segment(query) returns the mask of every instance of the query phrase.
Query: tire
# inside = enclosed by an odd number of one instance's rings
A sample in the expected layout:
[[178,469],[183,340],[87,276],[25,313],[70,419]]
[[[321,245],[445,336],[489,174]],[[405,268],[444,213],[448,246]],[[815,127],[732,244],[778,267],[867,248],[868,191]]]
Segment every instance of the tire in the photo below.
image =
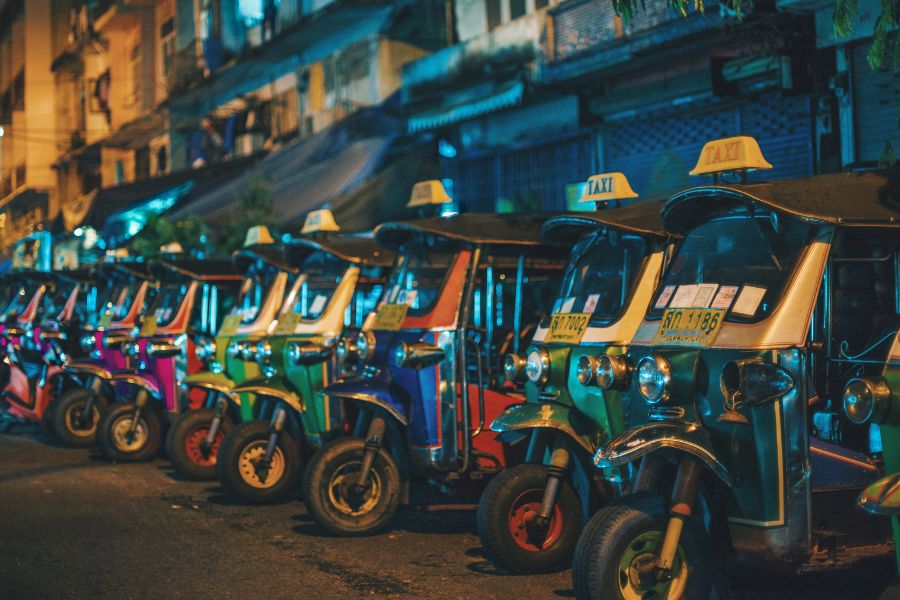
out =
[[369,487],[365,491],[364,506],[358,507],[359,495],[348,490],[346,482],[357,473],[364,453],[365,440],[358,438],[344,438],[328,443],[319,450],[310,462],[304,475],[301,494],[314,518],[324,529],[337,536],[362,536],[377,533],[387,528],[395,515],[401,500],[401,479],[398,467],[389,453],[382,446],[375,457],[372,467]]
[[299,486],[302,458],[298,444],[290,434],[283,432],[279,437],[268,475],[263,483],[253,467],[255,460],[263,455],[267,446],[269,434],[269,421],[253,420],[234,427],[224,438],[220,447],[215,467],[218,480],[227,490],[245,502],[252,504],[265,504],[283,501],[296,492]]
[[83,411],[91,392],[87,389],[82,387],[75,387],[64,392],[52,402],[48,410],[51,414],[50,420],[52,432],[62,445],[70,447],[88,447],[96,444],[96,433],[103,414],[109,404],[104,395],[96,394],[92,411],[93,415],[89,428],[83,428],[78,425],[78,418]]
[[130,443],[124,437],[131,424],[136,407],[132,404],[117,404],[109,410],[105,411],[97,430],[97,440],[102,453],[108,458],[115,461],[130,462],[144,461],[153,458],[159,450],[162,440],[162,426],[158,414],[152,406],[148,406],[142,411],[135,440]]
[[173,422],[166,437],[166,453],[176,471],[185,477],[195,480],[214,480],[216,476],[216,464],[218,451],[226,434],[233,428],[233,422],[227,417],[223,417],[208,457],[204,457],[200,444],[205,441],[215,414],[215,409],[198,409],[179,414]]
[[516,573],[529,573],[557,571],[569,568],[583,523],[582,507],[577,495],[567,479],[561,481],[550,524],[546,529],[537,527],[532,520],[539,510],[547,480],[548,467],[538,464],[522,464],[502,471],[492,479],[482,495],[477,512],[477,530],[488,558],[496,565]]
[[[622,600],[626,598],[654,597],[672,600],[707,600],[713,585],[713,573],[709,570],[715,559],[710,553],[711,545],[697,524],[688,521],[683,528],[673,570],[673,578],[668,590],[661,584],[654,582],[643,585],[633,577],[634,569],[625,570],[624,566],[639,564],[641,556],[649,558],[662,542],[668,521],[668,512],[646,512],[627,505],[613,504],[600,510],[587,524],[577,544],[573,566],[573,586],[578,600]],[[631,552],[631,561],[626,559]]]

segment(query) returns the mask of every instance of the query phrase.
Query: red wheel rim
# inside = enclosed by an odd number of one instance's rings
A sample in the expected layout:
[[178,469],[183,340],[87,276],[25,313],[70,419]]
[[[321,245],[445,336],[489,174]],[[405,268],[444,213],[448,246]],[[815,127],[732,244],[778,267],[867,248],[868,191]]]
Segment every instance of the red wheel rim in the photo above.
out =
[[559,538],[562,532],[564,524],[564,518],[558,502],[554,505],[549,524],[546,529],[538,525],[535,520],[539,513],[543,494],[543,489],[528,490],[522,494],[513,502],[508,515],[508,527],[511,536],[518,546],[528,551],[535,552],[544,551],[553,546]]
[[187,436],[185,440],[185,449],[187,457],[195,464],[204,467],[213,467],[216,463],[216,458],[218,450],[224,436],[222,432],[218,431],[210,450],[209,458],[205,458],[201,449],[201,445],[207,438],[209,431],[209,427],[203,427],[192,430]]

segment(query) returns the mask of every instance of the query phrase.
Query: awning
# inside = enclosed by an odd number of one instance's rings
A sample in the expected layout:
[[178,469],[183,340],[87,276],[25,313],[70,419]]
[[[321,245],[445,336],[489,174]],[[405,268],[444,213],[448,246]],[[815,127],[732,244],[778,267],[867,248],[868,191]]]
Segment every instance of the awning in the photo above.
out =
[[300,66],[314,63],[332,55],[339,49],[377,34],[388,27],[395,10],[393,6],[345,5],[302,25],[292,32],[287,33],[260,48],[258,52],[221,70],[191,90],[170,101],[173,122],[177,126],[203,117],[220,105],[255,91],[282,76],[291,72]]
[[306,213],[327,204],[358,187],[377,171],[383,163],[396,137],[399,120],[378,108],[361,110],[315,135],[293,143],[276,153],[272,153],[244,175],[203,194],[193,194],[194,200],[184,203],[172,213],[174,218],[196,215],[212,225],[224,225],[233,221],[241,209],[236,199],[247,196],[254,186],[263,185],[271,195],[273,214],[277,216],[277,224],[283,228],[301,224]]
[[100,145],[129,149],[137,149],[146,146],[149,141],[167,131],[166,114],[160,109],[144,115],[124,125],[107,137],[100,141]]
[[412,133],[425,130],[434,129],[449,125],[520,104],[524,94],[524,83],[518,79],[500,84],[483,84],[452,93],[447,94],[440,106],[410,116],[408,122],[408,130]]

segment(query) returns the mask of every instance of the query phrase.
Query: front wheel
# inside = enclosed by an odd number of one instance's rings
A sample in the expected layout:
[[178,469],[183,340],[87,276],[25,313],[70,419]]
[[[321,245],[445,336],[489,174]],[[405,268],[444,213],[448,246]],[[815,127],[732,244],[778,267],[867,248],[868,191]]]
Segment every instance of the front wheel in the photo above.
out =
[[225,436],[233,426],[232,421],[227,417],[223,416],[211,445],[207,443],[211,424],[216,412],[212,409],[197,409],[180,414],[173,422],[166,439],[166,453],[174,468],[182,475],[195,480],[214,480],[216,476],[216,466],[218,451]]
[[690,521],[684,525],[668,581],[660,577],[656,568],[656,560],[664,538],[669,516],[665,511],[648,512],[626,505],[610,505],[601,510],[590,520],[577,544],[573,567],[573,584],[576,598],[580,600],[630,600],[640,598],[657,598],[661,600],[704,599],[708,597],[712,588],[712,574],[709,568],[713,558],[709,551],[711,544],[705,543],[697,526]]
[[87,447],[93,445],[96,441],[96,434],[103,410],[109,405],[106,398],[98,393],[94,399],[89,416],[86,412],[88,400],[92,392],[88,389],[81,387],[68,389],[53,402],[48,410],[50,417],[51,429],[56,438],[65,446],[74,447]]
[[302,494],[311,513],[318,523],[331,533],[342,536],[357,536],[373,534],[387,527],[393,518],[400,504],[401,478],[395,461],[384,448],[379,448],[375,455],[367,482],[363,486],[358,485],[358,476],[365,450],[365,440],[357,438],[338,439],[323,446],[310,462],[303,479]]
[[565,569],[569,566],[582,527],[582,507],[577,495],[567,480],[561,480],[556,500],[548,524],[541,523],[538,517],[547,481],[548,467],[537,464],[522,464],[504,470],[492,479],[481,497],[477,515],[477,529],[488,558],[497,565],[517,573],[547,572]]
[[135,427],[132,427],[135,419],[136,407],[132,404],[118,404],[103,414],[97,431],[98,445],[105,456],[111,460],[132,462],[149,460],[154,457],[160,448],[162,435],[162,425],[158,415],[152,407],[145,407],[141,412]]
[[270,430],[268,421],[256,420],[243,423],[232,429],[224,438],[218,452],[215,468],[218,480],[224,487],[239,498],[251,504],[265,504],[285,500],[298,486],[302,462],[299,446],[292,436],[286,432],[281,432],[268,465],[263,462],[269,440]]

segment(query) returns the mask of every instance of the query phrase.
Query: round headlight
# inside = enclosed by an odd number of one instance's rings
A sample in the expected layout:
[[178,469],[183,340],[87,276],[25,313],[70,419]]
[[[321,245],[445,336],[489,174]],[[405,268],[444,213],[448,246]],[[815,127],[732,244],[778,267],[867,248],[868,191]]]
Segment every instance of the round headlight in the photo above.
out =
[[[591,356],[586,355],[579,358],[576,369],[576,375],[579,382],[583,385],[590,385],[594,380],[595,376],[595,371],[597,367],[597,359]],[[600,371],[596,371],[598,375]]]
[[666,401],[670,393],[671,375],[668,360],[658,356],[647,356],[640,360],[637,367],[637,381],[640,392],[647,402],[653,404]]
[[301,356],[301,349],[299,344],[293,342],[288,345],[288,356],[289,360],[295,364],[299,364]]
[[630,368],[626,358],[619,356],[602,355],[597,361],[596,372],[597,385],[605,390],[612,389],[623,389],[627,385]]
[[250,361],[254,359],[255,346],[250,342],[244,342],[240,344],[240,354],[241,358],[245,361]]
[[271,346],[267,340],[264,339],[259,341],[256,345],[255,354],[257,360],[267,360],[271,358],[272,354],[272,350]]
[[364,362],[372,358],[374,354],[375,346],[376,342],[374,334],[370,331],[359,332],[356,341],[356,347],[359,358]]
[[503,368],[505,380],[508,382],[517,382],[523,380],[526,359],[516,354],[507,354],[504,358]]
[[550,372],[550,360],[548,352],[543,347],[530,351],[526,359],[525,372],[529,380],[536,384],[545,384],[549,378]]
[[227,353],[229,357],[236,359],[240,357],[242,353],[242,344],[236,340],[234,340],[229,343],[227,350]]
[[95,348],[96,342],[96,338],[94,334],[83,334],[80,339],[80,346],[85,352],[89,352]]
[[215,341],[205,338],[201,338],[198,343],[198,347],[196,353],[198,358],[202,360],[210,360],[215,356],[216,350],[216,346]]
[[844,388],[843,399],[844,411],[850,421],[856,424],[863,424],[871,422],[880,423],[884,421],[890,401],[891,390],[883,379],[879,378],[870,379],[864,378],[850,380]]
[[406,343],[402,342],[395,346],[392,352],[392,360],[394,365],[399,368],[404,367],[409,354],[409,349]]

